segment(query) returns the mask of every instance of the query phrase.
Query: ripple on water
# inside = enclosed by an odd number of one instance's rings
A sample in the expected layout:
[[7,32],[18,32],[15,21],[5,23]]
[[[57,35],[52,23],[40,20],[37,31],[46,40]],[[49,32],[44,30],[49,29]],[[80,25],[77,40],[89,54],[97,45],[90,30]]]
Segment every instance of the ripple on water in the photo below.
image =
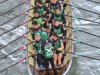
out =
[[[82,57],[77,57],[79,58],[74,58],[74,60],[71,69],[71,74],[68,75],[99,75],[100,73],[100,62],[95,60],[90,59]],[[96,57],[94,58],[99,58],[100,54],[100,49],[98,49],[81,44],[75,44],[75,51],[76,51],[83,54],[87,56]],[[93,33],[97,35],[100,35],[100,26],[97,24],[92,23],[80,20],[75,20],[76,25],[82,29],[82,30]],[[7,34],[0,37],[0,47],[5,45],[16,38],[17,37],[21,35],[22,33],[26,31],[26,29],[25,27],[21,27],[18,29],[14,30]],[[0,73],[0,75],[28,75],[27,67],[26,64],[19,64],[2,73]],[[99,45],[100,40],[96,37],[80,32],[76,31],[78,32],[75,32],[75,37],[86,43],[87,43],[100,47],[100,43]],[[0,70],[5,68],[11,65],[21,58],[23,55],[25,51],[20,51],[22,52],[18,52],[14,54],[13,54],[7,58],[3,60],[0,61]],[[72,2],[76,5],[80,7],[84,7],[84,9],[88,9],[99,13],[98,7],[100,7],[100,5],[84,0],[72,0]],[[1,24],[7,21],[11,18],[17,15],[23,11],[24,10],[29,8],[29,2],[28,4],[21,6],[20,7],[15,9],[8,14],[5,15],[0,17],[0,24]],[[0,52],[0,57],[4,56],[11,52],[15,50],[25,43],[24,40],[26,39],[21,40],[21,39],[17,41],[8,46],[1,51]],[[74,9],[73,15],[76,15],[86,19],[97,21],[100,21],[99,17],[98,16],[88,12],[77,9]],[[12,21],[1,27],[0,28],[0,34],[14,27],[19,25],[22,21],[26,20],[26,16],[22,16],[22,17],[16,19]],[[23,0],[10,0],[0,5],[0,14],[17,5],[21,3]],[[4,0],[0,0],[2,1]],[[96,1],[98,0],[94,0]]]

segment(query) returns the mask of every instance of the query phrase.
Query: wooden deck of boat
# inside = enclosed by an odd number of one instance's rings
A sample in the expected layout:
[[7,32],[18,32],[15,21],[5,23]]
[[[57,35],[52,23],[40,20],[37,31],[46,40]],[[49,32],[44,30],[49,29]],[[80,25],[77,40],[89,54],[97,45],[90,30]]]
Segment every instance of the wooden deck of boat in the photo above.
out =
[[[66,54],[65,58],[64,56],[63,66],[59,67],[56,67],[58,75],[60,75],[65,72],[71,59],[70,60],[71,55],[70,54]],[[33,73],[33,66],[34,68],[33,64],[34,66],[34,61],[32,57],[31,56],[28,60],[30,72]],[[36,74],[34,75],[46,75],[46,72],[44,70],[46,69],[39,70],[37,65],[36,63],[36,68],[35,72]],[[70,53],[72,50],[72,42],[73,41],[69,40],[67,42],[66,51],[67,49]],[[33,47],[31,43],[30,46],[29,44],[27,49],[28,49],[28,56],[32,55],[30,54],[33,53],[33,48],[31,47]],[[67,6],[65,9],[65,11],[67,15],[71,15],[71,10],[70,6]],[[67,21],[69,26],[72,26],[72,21],[71,17],[68,17],[66,16]],[[72,35],[72,30],[70,27],[67,32],[67,37],[72,38],[73,37],[69,35]],[[32,41],[32,38],[30,33],[28,33],[27,38],[29,39],[28,42],[29,43]],[[30,17],[28,18],[30,21],[31,17],[33,17],[33,10],[30,10],[29,12],[29,16],[32,16]],[[31,0],[30,4],[30,8],[33,8],[34,4],[34,0]],[[28,22],[28,27],[32,27],[32,22],[30,22],[32,21]],[[53,75],[53,72],[51,68],[49,72],[50,72],[50,75]],[[70,4],[70,1],[68,0],[64,2],[68,3],[66,4]],[[62,68],[64,69],[59,69]],[[28,30],[29,32],[29,29]],[[70,36],[71,37],[69,37],[69,36]],[[31,40],[31,41],[30,42],[30,40]]]

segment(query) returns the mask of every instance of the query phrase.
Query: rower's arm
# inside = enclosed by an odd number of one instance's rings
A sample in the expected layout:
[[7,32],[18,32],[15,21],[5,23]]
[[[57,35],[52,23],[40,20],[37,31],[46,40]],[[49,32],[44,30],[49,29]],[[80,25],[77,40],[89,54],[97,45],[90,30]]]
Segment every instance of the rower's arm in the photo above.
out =
[[58,49],[61,51],[64,49],[64,46],[62,42],[61,44],[61,48]]
[[61,27],[61,31],[63,34],[64,37],[66,35],[63,27]]
[[54,50],[54,48],[55,44],[51,38],[52,46],[52,50]]
[[62,51],[64,49],[64,45],[62,39],[60,39],[61,47],[56,50]]
[[46,7],[44,7],[44,11],[43,14],[46,14]]
[[36,46],[34,41],[33,44],[33,50],[36,50]]
[[51,37],[51,33],[54,32],[54,28],[51,28],[50,35]]
[[54,14],[52,14],[50,18],[49,23],[52,23],[52,21],[54,18]]
[[62,14],[63,25],[64,24],[66,24],[66,19],[64,15]]
[[45,22],[45,19],[42,19],[42,26]]

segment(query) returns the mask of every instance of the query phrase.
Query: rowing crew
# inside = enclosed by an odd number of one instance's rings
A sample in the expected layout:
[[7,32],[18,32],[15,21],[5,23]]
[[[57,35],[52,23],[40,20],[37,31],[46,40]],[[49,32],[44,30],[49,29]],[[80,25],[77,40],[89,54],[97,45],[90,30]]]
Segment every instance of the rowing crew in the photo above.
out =
[[[52,23],[53,26],[54,24],[54,19],[57,19],[60,24],[60,25],[64,25],[62,24],[66,25],[66,20],[63,12],[62,11],[64,10],[61,10],[61,6],[59,2],[55,0],[50,0],[49,6],[47,6],[46,2],[44,5],[43,2],[40,0],[36,0],[35,4],[36,2],[36,6],[34,8],[34,12],[33,13],[34,17],[32,17],[32,21],[37,21],[39,26],[41,26],[45,28],[45,30],[49,28],[50,28],[50,24],[49,26],[48,23]],[[51,13],[51,18],[50,16]]]
[[[51,15],[51,17],[48,16],[50,15],[46,15],[50,13],[48,10],[47,12],[47,8],[46,8],[41,0],[36,0],[36,7],[34,7],[34,12],[33,13],[34,17],[32,17],[32,21],[33,27],[31,29],[33,34],[33,31],[35,34],[35,32],[43,30],[46,31],[46,32],[52,34],[50,33],[55,31],[56,32],[58,36],[62,38],[62,37],[67,35],[65,35],[66,33],[67,28],[64,28],[63,25],[66,26],[66,21],[65,17],[61,11],[61,7],[58,1],[54,0],[50,0],[51,3],[48,4],[50,4],[50,8],[51,10],[49,11],[54,10],[55,10]],[[38,24],[38,25],[33,23],[36,21]],[[53,23],[51,25],[47,23]],[[34,40],[34,36],[32,34],[32,36]]]
[[[58,66],[56,65],[60,66],[62,64],[62,60],[61,62],[63,56],[62,52],[64,48],[63,41],[62,42],[63,32],[63,27],[62,29],[58,28],[60,29],[54,29],[54,30],[52,29],[50,33],[50,38],[47,37],[49,37],[45,31],[40,27],[36,21],[34,21],[32,22],[33,26],[31,29],[32,38],[35,40],[35,44],[34,42],[33,47],[34,53],[37,53],[37,62],[40,69],[44,67],[42,66],[44,65],[46,69],[47,75],[49,75],[49,60],[50,62],[55,75],[57,75],[56,73],[55,66]],[[58,21],[56,20],[54,20],[54,25],[53,29],[55,27],[59,27],[60,25]],[[58,64],[57,62],[58,60]],[[43,60],[43,63],[42,62]]]
[[[63,25],[66,25],[66,20],[64,14],[64,9],[61,7],[63,7],[62,2],[64,1],[54,0],[46,0],[45,2],[42,0],[36,0],[35,3],[36,6],[34,7],[34,11],[33,13],[34,17],[32,17],[32,27],[30,28],[33,40],[35,40],[35,43],[33,45],[33,49],[34,53],[37,53],[37,62],[40,69],[43,68],[44,65],[46,69],[47,75],[49,75],[49,62],[50,62],[55,75],[57,75],[56,71],[55,66],[60,66],[62,63],[62,61],[61,61],[63,57],[62,51],[64,50],[63,38],[64,37],[66,36],[66,30],[68,30],[64,28]],[[47,23],[51,23],[51,26],[50,28],[50,24]],[[48,33],[50,34],[47,34]]]

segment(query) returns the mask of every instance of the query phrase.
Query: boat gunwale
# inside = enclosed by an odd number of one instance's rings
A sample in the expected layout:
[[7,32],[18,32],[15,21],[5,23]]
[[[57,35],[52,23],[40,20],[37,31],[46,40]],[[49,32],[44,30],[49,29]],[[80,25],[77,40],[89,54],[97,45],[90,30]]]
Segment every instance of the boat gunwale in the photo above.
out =
[[[29,73],[29,75],[32,75],[32,72],[31,73],[30,64],[29,64],[29,59],[27,59],[27,68],[28,68],[28,73]],[[29,4],[30,4],[29,9],[31,8],[31,2],[33,0],[29,1]],[[28,12],[28,16],[27,19],[29,19],[29,13],[30,13],[30,11]],[[28,56],[28,46],[26,48],[27,49],[27,56]],[[28,43],[28,34],[27,34],[27,43]],[[27,31],[28,31],[28,25],[27,25]],[[28,23],[27,23],[28,24]]]
[[[63,74],[64,75],[66,75],[70,69],[72,64],[73,59],[73,55],[71,53],[70,55],[70,60],[68,66],[66,70]],[[71,51],[74,52],[74,44],[72,40],[71,43],[72,44],[71,47],[72,47]],[[73,40],[74,37],[74,33],[72,29],[72,35],[73,33],[72,38]],[[72,4],[71,0],[68,0],[70,4]],[[73,10],[71,8],[70,6],[70,10]],[[72,19],[71,17],[72,22],[73,20]],[[72,23],[71,21],[72,24],[73,26],[73,22]],[[71,14],[72,16],[72,11]]]

